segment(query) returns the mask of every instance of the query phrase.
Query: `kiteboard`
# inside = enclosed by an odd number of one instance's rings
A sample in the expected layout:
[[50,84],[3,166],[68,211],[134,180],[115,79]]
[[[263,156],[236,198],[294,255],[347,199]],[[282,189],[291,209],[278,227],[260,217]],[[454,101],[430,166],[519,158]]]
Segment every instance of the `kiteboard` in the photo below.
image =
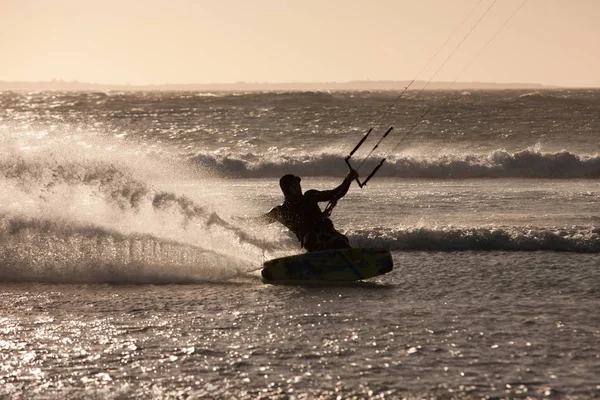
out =
[[389,250],[372,248],[349,248],[347,249],[338,249],[316,252],[312,252],[269,260],[263,263],[262,275],[264,283],[341,282],[359,281],[387,273],[393,270],[393,260]]

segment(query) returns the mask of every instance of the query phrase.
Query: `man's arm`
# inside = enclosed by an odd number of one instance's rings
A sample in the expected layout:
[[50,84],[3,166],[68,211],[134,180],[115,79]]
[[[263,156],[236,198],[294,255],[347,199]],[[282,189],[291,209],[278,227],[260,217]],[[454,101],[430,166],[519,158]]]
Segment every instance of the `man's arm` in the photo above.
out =
[[315,201],[319,202],[339,200],[341,198],[347,193],[352,182],[352,181],[358,177],[358,173],[352,169],[345,178],[343,182],[337,187],[331,190],[320,191],[318,190],[310,190],[305,192],[304,196],[308,197]]

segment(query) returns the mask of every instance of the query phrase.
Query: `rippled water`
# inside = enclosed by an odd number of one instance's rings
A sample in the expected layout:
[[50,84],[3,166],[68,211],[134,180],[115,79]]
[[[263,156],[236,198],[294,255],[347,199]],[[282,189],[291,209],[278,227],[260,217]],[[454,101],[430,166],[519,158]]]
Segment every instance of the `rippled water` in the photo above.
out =
[[356,398],[437,396],[441,398],[468,397],[594,398],[600,395],[598,345],[600,318],[598,313],[599,277],[597,256],[544,253],[450,253],[395,253],[396,270],[370,283],[328,287],[298,287],[263,285],[254,274],[221,283],[189,285],[140,286],[19,284],[2,284],[2,323],[0,343],[2,357],[1,394],[16,398],[42,397],[131,398],[139,397],[282,398],[303,395],[312,398]]
[[[401,137],[423,109],[433,108],[426,118],[389,157],[378,175],[363,189],[354,186],[333,212],[333,220],[355,246],[386,247],[393,252],[395,271],[365,283],[328,286],[278,286],[262,284],[258,270],[265,259],[299,252],[297,241],[281,227],[249,225],[242,217],[258,215],[282,201],[276,179],[285,172],[301,174],[303,188],[332,188],[347,170],[342,159],[397,93],[0,93],[0,398],[342,398],[529,398],[584,399],[600,397],[600,208],[599,91],[503,92],[436,92],[406,95],[381,126],[394,122]],[[396,144],[391,140],[383,143],[383,154]]]

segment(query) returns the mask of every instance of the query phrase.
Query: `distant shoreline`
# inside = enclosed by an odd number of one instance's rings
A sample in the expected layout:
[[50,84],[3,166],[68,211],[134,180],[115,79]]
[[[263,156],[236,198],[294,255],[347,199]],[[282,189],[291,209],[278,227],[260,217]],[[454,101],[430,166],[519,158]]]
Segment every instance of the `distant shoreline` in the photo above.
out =
[[[331,82],[281,83],[257,83],[247,82],[200,84],[171,84],[149,85],[121,85],[89,83],[73,81],[54,80],[42,82],[14,82],[0,81],[0,91],[186,91],[219,92],[287,91],[402,91],[411,81],[365,81]],[[567,89],[567,87],[552,86],[530,83],[510,83],[468,82],[455,83],[447,82],[432,82],[427,85],[426,90],[516,90],[521,89],[546,90]],[[415,81],[408,90],[422,90],[427,83],[424,81]],[[574,89],[588,89],[583,87]]]

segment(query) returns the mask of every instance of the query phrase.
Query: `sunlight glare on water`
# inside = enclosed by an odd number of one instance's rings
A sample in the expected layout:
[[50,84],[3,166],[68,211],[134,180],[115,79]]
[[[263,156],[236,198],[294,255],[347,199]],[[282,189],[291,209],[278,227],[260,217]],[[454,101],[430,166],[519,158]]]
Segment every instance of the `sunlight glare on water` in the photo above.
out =
[[[275,399],[302,398],[428,398],[437,399],[524,398],[597,399],[600,266],[599,111],[598,91],[549,91],[543,95],[513,91],[471,93],[445,92],[409,93],[398,105],[396,129],[402,136],[418,111],[433,106],[427,122],[411,133],[364,189],[354,185],[333,211],[332,220],[355,247],[382,247],[392,250],[394,271],[370,280],[342,285],[263,285],[259,270],[264,260],[301,252],[297,239],[278,224],[265,225],[252,220],[284,200],[277,179],[286,172],[301,175],[303,188],[330,189],[338,185],[348,171],[344,159],[372,121],[397,93],[246,93],[209,95],[193,93],[0,93],[0,398],[232,398]],[[384,142],[374,161],[396,144],[391,140]],[[370,160],[360,172],[363,178],[374,165]]]

